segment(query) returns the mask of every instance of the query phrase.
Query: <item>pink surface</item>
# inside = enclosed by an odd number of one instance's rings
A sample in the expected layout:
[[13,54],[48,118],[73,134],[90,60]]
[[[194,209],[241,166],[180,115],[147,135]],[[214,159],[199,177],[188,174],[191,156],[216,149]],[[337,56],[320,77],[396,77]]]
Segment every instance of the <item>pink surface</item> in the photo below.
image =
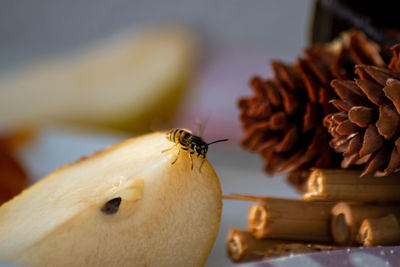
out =
[[389,247],[384,247],[364,248],[364,247],[341,250],[336,251],[315,253],[278,258],[269,260],[262,262],[241,265],[239,266],[256,267],[267,267],[290,266],[303,267],[301,266],[310,267],[339,267],[343,266],[350,267],[378,267],[382,266],[389,267],[400,266],[400,246],[387,246]]
[[239,142],[243,133],[240,125],[239,116],[239,110],[237,106],[237,102],[240,97],[252,95],[252,91],[248,84],[251,77],[255,75],[259,75],[265,78],[270,78],[272,75],[269,64],[270,60],[279,58],[283,60],[292,56],[289,62],[295,60],[296,54],[300,54],[302,51],[291,51],[289,47],[279,46],[273,43],[259,42],[261,43],[243,43],[234,45],[226,43],[220,43],[216,46],[206,49],[204,57],[208,59],[203,61],[200,67],[184,102],[182,110],[179,114],[176,124],[177,127],[183,127],[195,130],[196,120],[206,121],[206,127],[203,136],[207,139],[228,138],[235,143]]

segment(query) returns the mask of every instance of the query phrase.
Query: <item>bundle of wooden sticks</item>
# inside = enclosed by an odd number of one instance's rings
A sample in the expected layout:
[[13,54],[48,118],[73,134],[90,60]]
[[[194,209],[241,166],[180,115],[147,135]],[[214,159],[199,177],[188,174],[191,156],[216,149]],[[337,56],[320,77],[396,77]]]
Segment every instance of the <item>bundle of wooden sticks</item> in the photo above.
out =
[[227,238],[227,249],[229,257],[235,262],[240,262],[256,260],[268,257],[335,249],[361,245],[367,246],[400,244],[400,175],[381,177],[367,176],[360,179],[360,172],[345,170],[328,170],[314,169],[308,180],[308,192],[299,199],[291,199],[233,194],[224,198],[258,202],[250,207],[248,217],[248,230],[231,228]]

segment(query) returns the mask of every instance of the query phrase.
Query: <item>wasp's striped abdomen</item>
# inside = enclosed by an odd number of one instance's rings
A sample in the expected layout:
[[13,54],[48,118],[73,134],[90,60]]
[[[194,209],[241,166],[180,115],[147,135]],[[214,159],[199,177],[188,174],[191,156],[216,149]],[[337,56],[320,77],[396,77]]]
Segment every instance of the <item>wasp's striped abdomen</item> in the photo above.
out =
[[189,130],[183,129],[178,129],[172,129],[167,132],[167,139],[172,142],[179,144],[185,147],[187,147],[190,145],[190,141],[192,134]]

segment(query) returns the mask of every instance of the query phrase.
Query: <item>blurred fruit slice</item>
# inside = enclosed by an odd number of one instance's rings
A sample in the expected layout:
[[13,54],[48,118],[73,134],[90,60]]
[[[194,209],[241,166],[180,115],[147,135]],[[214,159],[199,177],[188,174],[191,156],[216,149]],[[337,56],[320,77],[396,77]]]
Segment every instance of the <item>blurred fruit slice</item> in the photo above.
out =
[[218,231],[222,206],[220,185],[215,172],[210,164],[205,160],[200,173],[199,169],[202,159],[193,156],[194,169],[187,151],[180,151],[178,160],[171,164],[176,158],[179,148],[175,147],[164,153],[160,152],[175,145],[166,139],[165,133],[157,133],[131,139],[57,170],[0,207],[0,260],[31,266],[203,266],[210,252]]
[[138,133],[146,131],[155,123],[162,122],[167,122],[172,118],[181,99],[182,93],[188,83],[193,72],[196,50],[195,39],[191,32],[182,27],[172,26],[144,31],[134,34],[125,34],[96,44],[74,53],[24,67],[16,72],[0,77],[0,120],[24,125],[26,123],[42,125],[52,122],[63,122],[76,123],[87,126],[97,126],[132,131]]

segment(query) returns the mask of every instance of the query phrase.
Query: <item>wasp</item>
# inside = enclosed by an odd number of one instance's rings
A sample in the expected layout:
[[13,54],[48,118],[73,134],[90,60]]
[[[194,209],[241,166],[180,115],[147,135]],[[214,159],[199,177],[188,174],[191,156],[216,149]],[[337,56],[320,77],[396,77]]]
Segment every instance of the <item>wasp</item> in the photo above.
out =
[[189,156],[192,164],[191,167],[193,170],[193,160],[192,155],[196,153],[198,157],[202,158],[203,160],[200,166],[200,171],[203,164],[205,160],[209,145],[220,142],[228,141],[228,139],[222,139],[214,141],[210,143],[206,143],[201,137],[193,134],[190,130],[185,129],[176,129],[172,129],[167,132],[166,138],[172,142],[176,145],[168,149],[161,151],[163,152],[167,151],[171,149],[177,145],[181,148],[178,152],[176,159],[170,164],[174,164],[177,160],[179,156],[181,149],[189,152]]

